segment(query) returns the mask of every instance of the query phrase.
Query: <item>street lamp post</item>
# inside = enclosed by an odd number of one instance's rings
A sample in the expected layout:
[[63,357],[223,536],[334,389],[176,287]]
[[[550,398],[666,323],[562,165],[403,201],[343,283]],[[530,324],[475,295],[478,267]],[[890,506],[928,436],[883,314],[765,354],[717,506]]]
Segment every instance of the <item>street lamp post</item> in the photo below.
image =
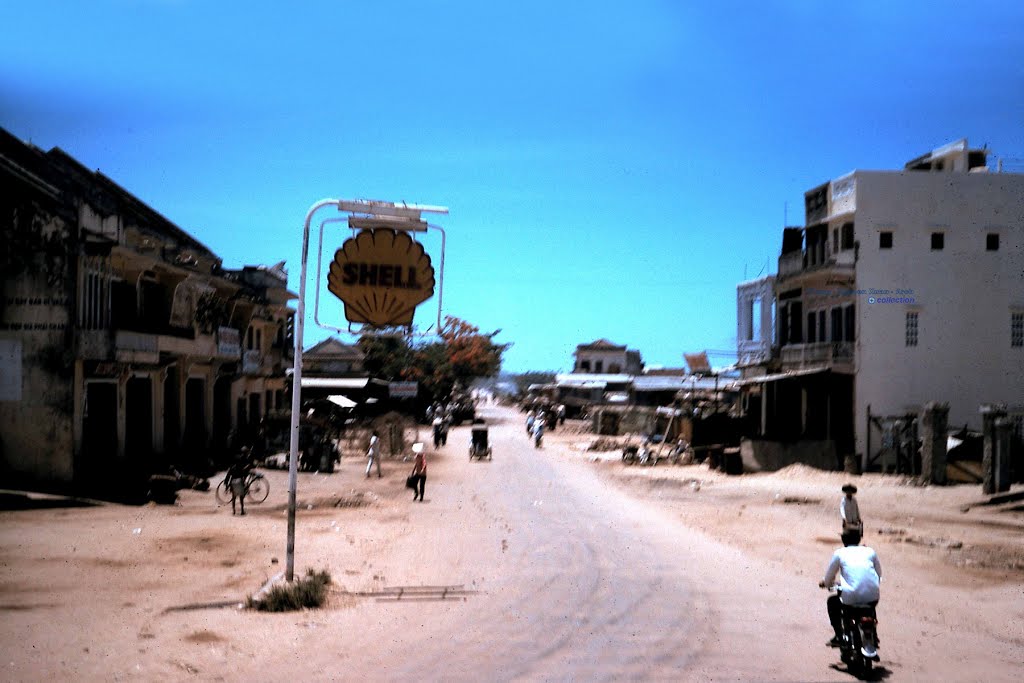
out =
[[293,375],[290,428],[288,511],[285,579],[290,583],[294,578],[295,518],[296,510],[298,459],[300,427],[302,364],[306,289],[308,268],[308,252],[310,228],[313,215],[322,208],[334,205],[340,211],[350,213],[349,224],[354,228],[405,230],[416,230],[422,224],[421,213],[449,213],[446,207],[402,204],[378,201],[323,199],[312,205],[306,215],[303,232],[298,306],[294,331],[294,348]]

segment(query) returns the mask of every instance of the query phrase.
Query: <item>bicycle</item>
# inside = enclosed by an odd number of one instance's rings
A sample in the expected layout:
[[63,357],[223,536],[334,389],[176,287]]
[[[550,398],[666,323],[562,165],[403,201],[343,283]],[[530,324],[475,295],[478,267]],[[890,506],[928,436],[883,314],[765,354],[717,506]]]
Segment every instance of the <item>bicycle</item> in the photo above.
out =
[[[244,497],[254,504],[259,504],[265,501],[269,494],[269,484],[263,474],[250,470],[246,475],[244,483]],[[232,494],[227,475],[218,485],[215,492],[216,499],[222,504],[227,504],[231,502]]]

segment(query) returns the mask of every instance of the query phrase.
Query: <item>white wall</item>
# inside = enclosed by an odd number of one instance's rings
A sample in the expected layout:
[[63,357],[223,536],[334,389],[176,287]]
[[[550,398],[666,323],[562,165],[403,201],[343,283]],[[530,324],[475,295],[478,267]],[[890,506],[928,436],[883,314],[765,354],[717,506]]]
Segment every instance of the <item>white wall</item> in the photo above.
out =
[[[989,401],[1024,405],[1024,348],[1010,348],[1010,310],[1024,310],[1024,175],[909,172],[857,172],[855,239],[859,244],[855,289],[864,290],[909,290],[914,304],[869,303],[870,292],[857,295],[857,372],[855,384],[855,420],[858,453],[866,447],[866,406],[875,414],[895,414],[917,409],[931,399],[950,403],[950,425],[980,429],[978,405]],[[913,309],[919,312],[919,339],[917,347],[905,346],[905,314]],[[893,232],[893,249],[880,251],[878,234],[885,229]],[[946,233],[943,251],[931,251],[930,235],[937,230]],[[986,251],[986,233],[1000,233],[999,251]]]

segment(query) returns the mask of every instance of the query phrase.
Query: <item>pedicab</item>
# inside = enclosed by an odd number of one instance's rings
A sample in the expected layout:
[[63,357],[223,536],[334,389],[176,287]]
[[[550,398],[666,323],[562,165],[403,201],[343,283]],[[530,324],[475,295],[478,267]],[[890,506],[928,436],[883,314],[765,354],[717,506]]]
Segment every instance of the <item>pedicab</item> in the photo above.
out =
[[486,424],[476,422],[472,425],[471,432],[471,441],[469,449],[469,457],[471,461],[474,457],[482,460],[485,456],[489,461],[491,458],[492,450],[488,442],[488,429]]

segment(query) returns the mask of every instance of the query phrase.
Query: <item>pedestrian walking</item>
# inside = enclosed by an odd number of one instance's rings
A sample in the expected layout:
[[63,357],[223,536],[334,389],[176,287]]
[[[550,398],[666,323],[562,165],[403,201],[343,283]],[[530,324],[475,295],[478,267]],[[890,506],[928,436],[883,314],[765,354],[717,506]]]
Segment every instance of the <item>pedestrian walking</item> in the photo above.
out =
[[535,420],[534,410],[530,410],[527,414],[526,419],[526,430],[528,435],[532,434]]
[[382,476],[380,462],[380,439],[377,430],[373,430],[367,452],[368,463],[366,470],[366,478],[370,477],[371,470],[376,463],[377,477],[379,478]]
[[855,495],[857,492],[857,486],[848,483],[841,488],[844,495],[840,502],[840,515],[842,523],[842,529],[844,532],[848,530],[855,530],[861,533],[863,532],[863,523],[859,511],[859,507]]
[[423,503],[424,497],[425,485],[427,468],[426,464],[424,451],[422,443],[416,443],[412,445],[415,455],[414,466],[411,475],[414,481],[413,492],[414,490],[414,501],[418,500]]

